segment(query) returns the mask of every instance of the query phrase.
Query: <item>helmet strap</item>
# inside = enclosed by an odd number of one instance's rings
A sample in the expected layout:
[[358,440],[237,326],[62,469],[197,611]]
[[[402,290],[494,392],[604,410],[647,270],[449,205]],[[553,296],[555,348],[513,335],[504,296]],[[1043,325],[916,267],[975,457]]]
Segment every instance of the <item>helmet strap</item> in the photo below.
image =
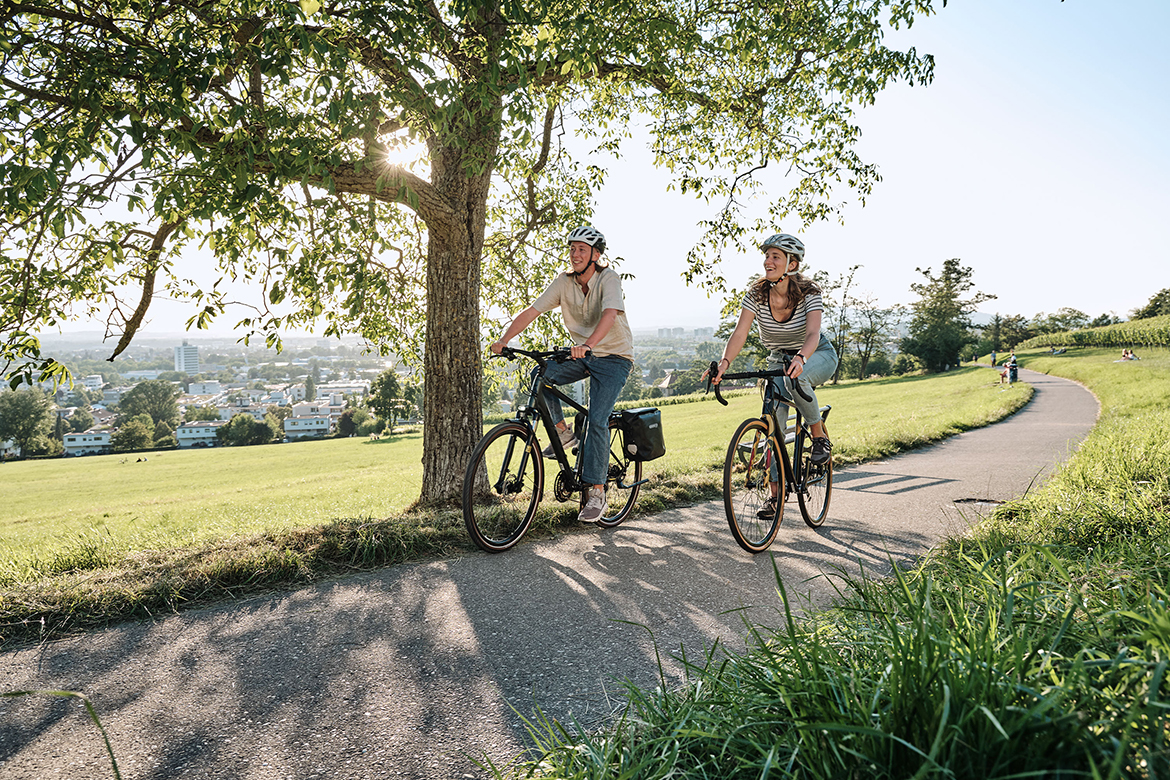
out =
[[596,259],[591,258],[587,266],[579,272],[575,271],[569,273],[568,276],[575,279],[583,275],[596,265]]

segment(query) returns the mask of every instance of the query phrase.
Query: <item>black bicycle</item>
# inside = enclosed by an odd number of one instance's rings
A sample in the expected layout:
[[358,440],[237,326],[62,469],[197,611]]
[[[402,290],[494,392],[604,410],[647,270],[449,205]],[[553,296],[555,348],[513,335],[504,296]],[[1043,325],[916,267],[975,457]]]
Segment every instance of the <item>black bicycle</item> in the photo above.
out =
[[[589,486],[581,480],[580,444],[573,449],[578,462],[571,464],[546,406],[538,399],[541,388],[575,410],[574,430],[580,443],[587,428],[588,410],[543,379],[550,361],[561,362],[572,358],[567,347],[543,352],[504,347],[499,356],[509,359],[524,355],[537,363],[526,402],[515,409],[515,417],[492,428],[475,447],[465,474],[462,501],[465,524],[471,537],[480,548],[489,552],[501,552],[514,546],[528,529],[542,500],[545,477],[541,446],[537,437],[537,420],[541,422],[560,468],[553,483],[554,498],[564,503],[577,494],[580,507],[584,504]],[[641,478],[642,462],[631,458],[624,447],[619,412],[614,412],[609,419],[610,456],[606,482],[606,508],[597,523],[604,527],[615,527],[627,517],[645,480]]]
[[[771,378],[780,376],[790,394],[795,389],[806,401],[813,399],[785,374],[791,359],[786,355],[782,367],[775,370],[723,374],[722,380],[766,378],[761,417],[747,419],[739,425],[730,443],[724,463],[724,501],[726,514],[732,535],[743,549],[755,553],[765,551],[774,540],[783,518],[784,507],[789,495],[796,494],[804,521],[811,527],[820,527],[826,519],[832,492],[832,457],[820,464],[813,463],[811,456],[812,437],[794,404],[778,391]],[[786,414],[783,426],[778,413],[780,409],[792,410],[792,415]],[[716,383],[714,388],[718,402],[727,406]],[[831,406],[820,407],[822,420],[827,419]],[[713,362],[709,370],[709,378],[715,376],[718,366]]]

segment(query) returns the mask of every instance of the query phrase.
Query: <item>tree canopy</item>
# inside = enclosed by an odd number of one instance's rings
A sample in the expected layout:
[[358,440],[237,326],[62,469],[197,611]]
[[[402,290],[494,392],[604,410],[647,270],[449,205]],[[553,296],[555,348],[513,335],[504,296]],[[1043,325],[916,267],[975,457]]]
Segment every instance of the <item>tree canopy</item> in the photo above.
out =
[[[608,0],[453,2],[422,0],[267,3],[233,0],[198,6],[167,0],[101,0],[70,8],[32,0],[0,9],[0,203],[0,366],[29,378],[61,372],[32,334],[78,309],[107,318],[113,359],[127,347],[159,292],[192,302],[191,326],[204,327],[228,310],[233,294],[222,279],[250,281],[260,291],[236,326],[273,344],[290,327],[320,327],[327,336],[352,331],[425,367],[424,500],[457,495],[466,458],[480,433],[481,329],[490,317],[520,309],[549,281],[557,266],[565,229],[586,221],[605,170],[573,159],[561,139],[574,131],[600,150],[616,150],[634,121],[646,121],[657,165],[670,169],[678,189],[709,200],[714,210],[685,275],[720,290],[719,253],[763,229],[746,218],[742,205],[760,195],[769,206],[762,222],[821,219],[837,210],[834,188],[842,185],[864,198],[879,175],[853,151],[860,132],[853,115],[892,80],[924,84],[932,77],[932,57],[883,45],[884,32],[933,11],[933,0],[745,0]],[[217,279],[199,281],[194,266],[200,252],[214,259]]]
[[1132,312],[1133,319],[1143,319],[1166,315],[1170,315],[1170,288],[1166,288],[1154,294],[1150,299],[1145,306],[1140,307]]
[[970,298],[962,298],[974,285],[971,268],[962,266],[960,259],[947,259],[940,274],[935,276],[930,268],[916,269],[927,281],[911,285],[911,290],[919,296],[919,300],[911,304],[912,316],[908,334],[901,342],[902,351],[919,359],[927,371],[942,371],[948,366],[957,366],[964,346],[976,340],[971,331],[970,314],[976,311],[979,304],[996,296],[977,292]]
[[179,423],[180,416],[177,399],[182,392],[169,382],[162,380],[146,380],[136,385],[123,394],[118,404],[118,424],[132,417],[144,414],[151,417],[150,430],[160,421],[166,422],[173,430]]
[[21,455],[28,455],[39,441],[48,435],[54,424],[54,416],[51,402],[46,394],[38,388],[26,388],[16,391],[0,391],[0,441],[12,440],[21,451]]
[[115,452],[126,452],[147,449],[151,446],[153,439],[153,429],[139,415],[119,427],[111,436],[111,450]]
[[220,443],[229,446],[244,446],[266,444],[283,438],[282,424],[272,414],[266,414],[263,421],[257,420],[247,413],[237,413],[231,419],[228,424],[217,429],[216,436]]

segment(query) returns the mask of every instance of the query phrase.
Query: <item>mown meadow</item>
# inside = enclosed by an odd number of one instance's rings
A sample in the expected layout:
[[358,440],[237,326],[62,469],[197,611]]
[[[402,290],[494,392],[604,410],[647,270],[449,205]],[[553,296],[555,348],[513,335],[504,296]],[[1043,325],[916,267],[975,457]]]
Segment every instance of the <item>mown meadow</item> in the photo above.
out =
[[1071,460],[1044,487],[1002,507],[965,537],[950,540],[914,570],[881,580],[849,579],[835,609],[796,617],[778,580],[778,607],[786,610],[787,624],[778,631],[749,626],[754,647],[741,654],[718,652],[689,664],[688,681],[680,688],[628,689],[628,704],[607,726],[589,732],[534,715],[529,722],[536,750],[494,774],[511,778],[885,778],[1170,778],[1170,499],[1170,350],[1146,348],[1137,362],[1116,363],[1116,350],[1078,348],[1057,356],[1040,350],[1017,352],[1023,367],[1073,379],[1089,387],[1103,404],[1099,423]]
[[[471,552],[458,507],[417,507],[422,436],[412,431],[378,442],[357,438],[237,448],[149,453],[145,456],[94,456],[78,459],[8,463],[0,466],[0,480],[7,498],[0,521],[0,641],[26,640],[315,580],[420,557]],[[967,367],[944,375],[848,383],[818,390],[821,401],[834,407],[829,419],[838,463],[867,461],[999,419],[1028,402],[1029,386],[999,387],[994,371]],[[645,513],[720,495],[721,461],[736,423],[759,412],[759,395],[750,391],[737,395],[726,408],[703,396],[662,406],[668,456],[647,465],[648,484],[634,511]],[[547,486],[546,499],[531,535],[573,532],[575,507],[555,503]]]

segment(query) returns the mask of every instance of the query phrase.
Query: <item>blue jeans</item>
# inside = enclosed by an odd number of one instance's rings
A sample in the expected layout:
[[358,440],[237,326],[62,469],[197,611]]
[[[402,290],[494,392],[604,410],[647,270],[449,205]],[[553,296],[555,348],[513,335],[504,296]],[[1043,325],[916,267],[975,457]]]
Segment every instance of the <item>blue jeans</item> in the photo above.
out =
[[[549,362],[544,380],[553,385],[563,385],[590,377],[588,423],[582,447],[582,478],[585,483],[593,485],[605,485],[608,471],[609,451],[608,419],[633,365],[632,361],[617,355],[598,357],[588,354],[585,358],[569,360],[560,364]],[[542,390],[538,397],[546,406],[554,423],[562,421],[564,417],[560,399],[547,395]]]

